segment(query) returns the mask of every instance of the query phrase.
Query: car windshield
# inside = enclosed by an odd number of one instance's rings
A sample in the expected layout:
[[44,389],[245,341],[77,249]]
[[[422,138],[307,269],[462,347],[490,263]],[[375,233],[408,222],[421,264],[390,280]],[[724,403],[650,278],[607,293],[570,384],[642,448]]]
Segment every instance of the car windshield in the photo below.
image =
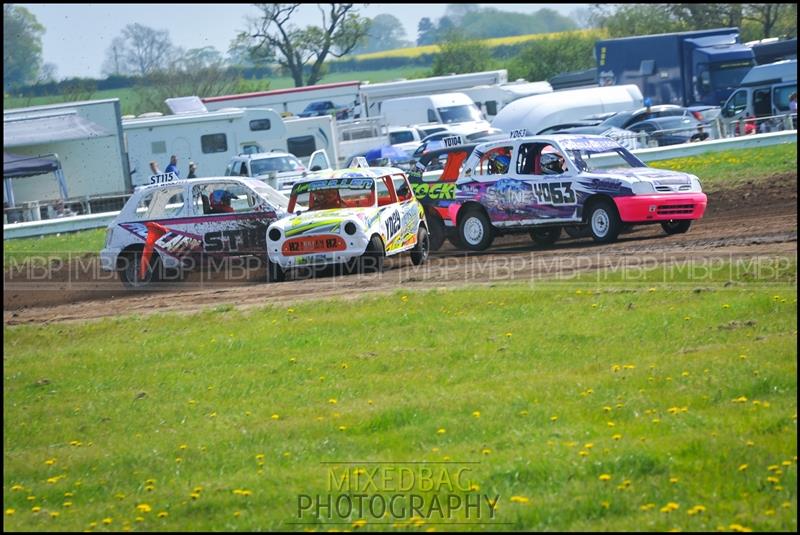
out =
[[313,102],[307,106],[306,110],[310,111],[315,110],[322,110],[327,108],[328,106],[326,102]]
[[253,184],[252,187],[257,194],[268,201],[272,205],[285,210],[288,208],[289,198],[287,197],[268,185],[258,183],[260,184]]
[[743,64],[739,62],[728,64],[720,63],[711,65],[711,82],[715,89],[726,89],[738,87],[743,78],[752,69],[752,64]]
[[599,124],[603,126],[610,127],[623,128],[626,122],[632,117],[633,113],[631,112],[620,112],[606,119]]
[[308,211],[313,211],[333,209],[363,207],[372,207],[375,203],[375,181],[371,178],[358,177],[358,178],[325,179],[309,182],[305,182],[295,185],[292,191],[292,196],[289,206],[293,208],[300,206],[308,207]]
[[612,167],[619,168],[630,168],[647,167],[644,163],[626,149],[610,139],[579,139],[577,140],[565,140],[561,142],[570,159],[580,172],[591,172]]
[[479,121],[483,120],[478,109],[475,105],[461,105],[457,106],[441,107],[438,110],[444,123],[451,123],[466,122]]
[[402,143],[410,142],[414,142],[414,137],[412,131],[408,130],[402,131],[390,132],[389,136],[391,145]]
[[250,164],[252,176],[258,176],[265,175],[271,172],[290,172],[295,171],[300,172],[304,170],[302,163],[295,156],[278,156],[274,157],[256,160],[252,160]]

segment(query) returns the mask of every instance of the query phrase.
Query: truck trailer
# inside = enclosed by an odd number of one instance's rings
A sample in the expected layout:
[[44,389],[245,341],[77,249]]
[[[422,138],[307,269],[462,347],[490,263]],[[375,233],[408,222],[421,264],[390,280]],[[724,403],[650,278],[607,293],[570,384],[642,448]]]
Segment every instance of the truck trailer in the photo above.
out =
[[687,106],[705,105],[720,106],[740,84],[744,77],[756,63],[752,48],[740,43],[739,29],[735,28],[720,28],[716,29],[599,40],[595,48],[599,85],[637,84],[645,98],[649,98],[652,104],[673,104]]

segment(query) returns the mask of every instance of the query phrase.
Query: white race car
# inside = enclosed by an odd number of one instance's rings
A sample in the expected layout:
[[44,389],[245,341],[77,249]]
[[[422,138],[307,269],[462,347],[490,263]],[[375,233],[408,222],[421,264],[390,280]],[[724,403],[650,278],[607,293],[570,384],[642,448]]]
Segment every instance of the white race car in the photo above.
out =
[[353,168],[329,172],[324,178],[307,179],[296,183],[292,190],[288,208],[290,215],[270,225],[266,233],[268,254],[267,281],[283,281],[288,270],[299,267],[344,264],[348,271],[381,271],[384,257],[410,251],[413,265],[420,265],[428,258],[429,240],[422,206],[418,203],[404,173],[397,168]]
[[287,214],[288,198],[259,180],[233,177],[220,177],[169,181],[137,189],[108,228],[105,247],[100,254],[102,270],[118,272],[121,281],[128,287],[141,287],[165,278],[166,270],[187,271],[202,265],[212,258],[236,255],[254,255],[263,259],[265,255],[265,232],[269,224]]

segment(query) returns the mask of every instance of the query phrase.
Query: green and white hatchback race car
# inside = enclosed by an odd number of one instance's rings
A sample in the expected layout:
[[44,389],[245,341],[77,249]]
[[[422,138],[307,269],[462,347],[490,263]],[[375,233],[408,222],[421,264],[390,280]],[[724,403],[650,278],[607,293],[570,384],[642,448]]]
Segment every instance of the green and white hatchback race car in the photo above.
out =
[[267,280],[271,282],[284,281],[287,272],[293,268],[343,265],[348,272],[382,271],[384,257],[410,251],[413,264],[419,265],[426,261],[429,253],[429,238],[423,209],[416,199],[405,174],[397,168],[368,168],[355,168],[332,171],[325,176],[298,181],[292,188],[288,209],[289,215],[271,224],[267,230]]

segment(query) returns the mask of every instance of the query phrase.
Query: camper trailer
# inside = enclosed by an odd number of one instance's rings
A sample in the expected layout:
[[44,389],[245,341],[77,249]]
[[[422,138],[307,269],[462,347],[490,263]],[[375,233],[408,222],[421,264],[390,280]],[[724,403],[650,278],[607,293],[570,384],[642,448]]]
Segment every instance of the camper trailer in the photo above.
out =
[[529,134],[537,134],[555,125],[577,121],[594,114],[631,110],[643,107],[643,95],[637,85],[629,84],[616,86],[599,87],[561,91],[518,99],[501,110],[492,122],[492,126],[508,132],[515,130],[526,129]]
[[434,77],[419,79],[370,84],[366,82],[360,86],[362,113],[362,117],[373,117],[382,115],[381,103],[387,100],[404,97],[421,96],[427,96],[444,93],[456,92],[482,85],[497,85],[507,83],[507,72],[504,68],[499,70]]
[[344,82],[266,91],[203,98],[202,101],[207,109],[213,111],[231,107],[247,107],[272,108],[284,116],[301,114],[311,103],[322,101],[332,101],[336,106],[345,107],[357,110],[357,103],[359,99],[359,88],[361,83],[357,81]]
[[385,123],[389,126],[407,126],[424,123],[440,123],[445,125],[451,130],[464,135],[481,130],[489,130],[489,125],[473,101],[463,93],[448,93],[392,99],[384,101],[381,107]]
[[210,112],[198,112],[163,116],[157,113],[149,113],[134,119],[123,120],[122,125],[129,157],[133,186],[148,184],[150,174],[149,162],[154,160],[163,171],[173,153],[179,157],[178,166],[182,177],[186,176],[188,161],[194,161],[198,166],[198,176],[222,175],[231,158],[242,153],[255,153],[276,150],[286,151],[295,155],[307,164],[308,157],[319,149],[325,149],[332,161],[338,161],[338,154],[333,120],[331,116],[284,120],[275,110],[254,108],[242,109],[234,108]]

